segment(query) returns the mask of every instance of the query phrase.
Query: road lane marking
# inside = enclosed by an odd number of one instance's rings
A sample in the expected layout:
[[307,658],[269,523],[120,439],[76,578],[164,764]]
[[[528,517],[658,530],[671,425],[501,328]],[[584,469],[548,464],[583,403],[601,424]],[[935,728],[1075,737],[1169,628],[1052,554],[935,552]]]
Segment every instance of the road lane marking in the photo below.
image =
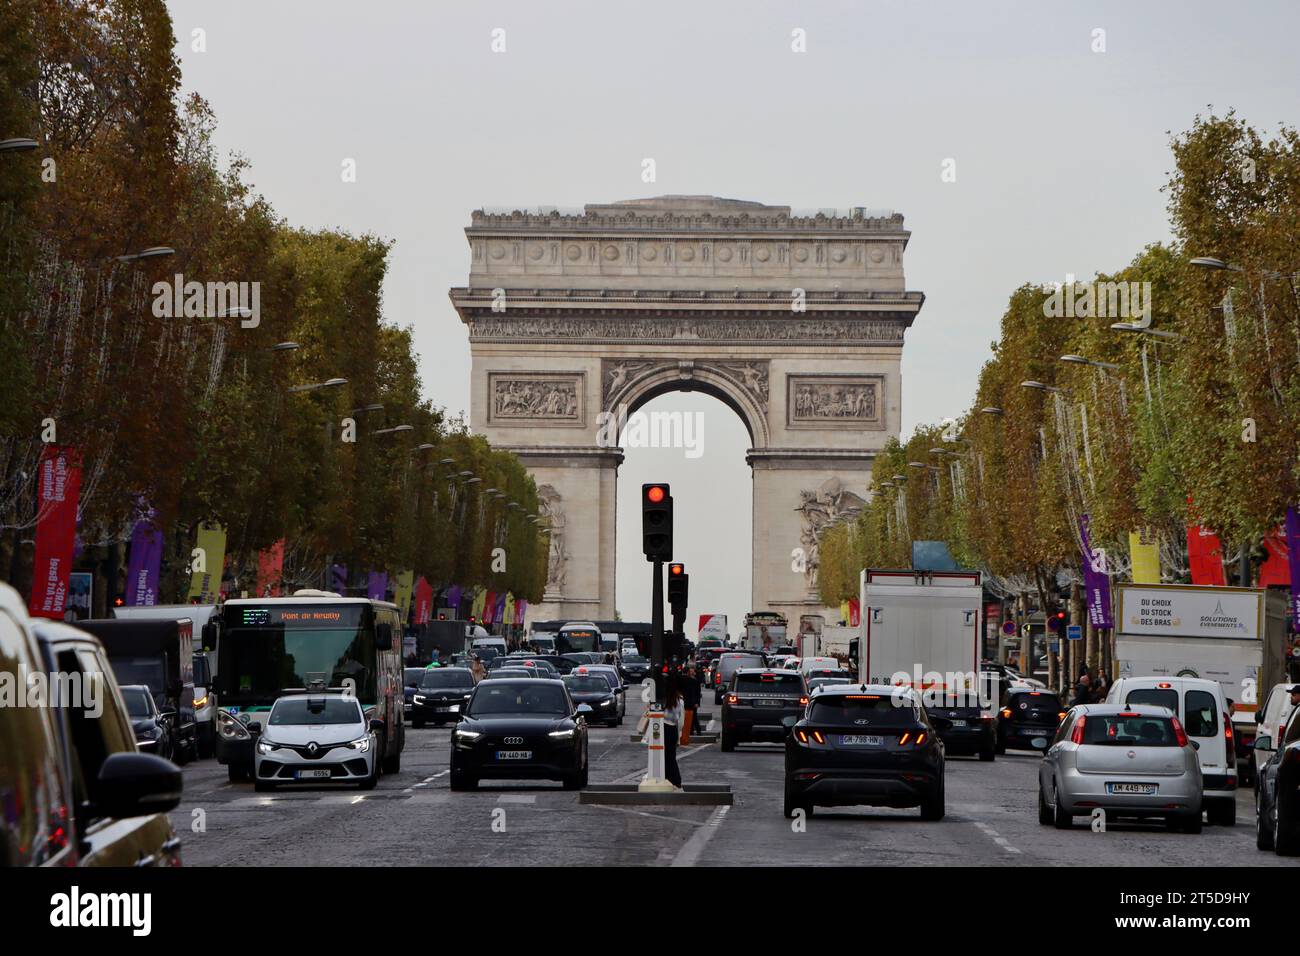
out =
[[674,867],[691,867],[695,865],[707,844],[718,831],[731,806],[724,805],[716,808],[703,826],[696,831],[672,860],[670,865]]
[[980,821],[973,821],[974,825],[987,835],[996,844],[1008,852],[1016,854],[1022,854],[1019,849],[1013,846],[992,827]]
[[498,803],[507,804],[536,804],[536,795],[504,794],[498,797]]
[[696,821],[643,810],[638,810],[628,807],[604,804],[589,804],[589,806],[605,810],[609,810],[647,817],[653,819],[685,824],[696,827],[703,827],[707,825],[707,821]]
[[432,775],[414,784],[410,787],[404,789],[402,793],[412,793],[418,788],[422,788],[427,786],[434,780],[449,773],[449,770],[445,770]]

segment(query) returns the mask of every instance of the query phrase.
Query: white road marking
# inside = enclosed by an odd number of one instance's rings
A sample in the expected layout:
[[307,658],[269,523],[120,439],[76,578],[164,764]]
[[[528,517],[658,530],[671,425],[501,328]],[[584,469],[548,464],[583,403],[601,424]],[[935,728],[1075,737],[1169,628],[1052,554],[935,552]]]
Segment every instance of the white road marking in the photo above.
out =
[[1012,845],[993,828],[987,824],[980,821],[973,821],[975,826],[991,838],[993,842],[1008,852],[1016,854],[1021,854],[1020,850]]
[[410,787],[404,789],[402,793],[412,793],[418,788],[422,788],[427,786],[434,780],[449,773],[449,770],[445,770],[438,773],[434,774],[415,784]]
[[587,806],[605,810],[609,810],[642,816],[655,819],[690,825],[696,827],[703,827],[708,825],[708,821],[696,821],[622,806],[603,804],[591,804]]
[[695,865],[707,844],[717,832],[731,807],[724,805],[716,808],[707,820],[706,824],[697,830],[673,859],[670,865],[674,867],[687,867]]
[[498,797],[498,803],[507,804],[536,804],[536,795],[504,794]]

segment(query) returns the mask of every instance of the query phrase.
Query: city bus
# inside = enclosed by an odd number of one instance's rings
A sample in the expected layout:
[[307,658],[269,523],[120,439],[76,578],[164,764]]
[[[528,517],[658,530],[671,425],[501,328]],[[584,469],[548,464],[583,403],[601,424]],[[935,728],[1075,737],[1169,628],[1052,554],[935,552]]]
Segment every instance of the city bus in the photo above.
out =
[[308,690],[333,691],[355,695],[370,720],[381,720],[379,752],[382,772],[397,773],[404,744],[403,677],[400,610],[393,603],[314,590],[298,590],[290,597],[231,599],[222,606],[221,637],[215,679],[221,708],[218,714],[217,757],[227,768],[231,780],[250,779],[253,765],[253,747],[274,702],[286,692]]
[[566,623],[558,631],[556,641],[556,653],[561,654],[580,652],[603,652],[602,631],[592,622],[583,621]]

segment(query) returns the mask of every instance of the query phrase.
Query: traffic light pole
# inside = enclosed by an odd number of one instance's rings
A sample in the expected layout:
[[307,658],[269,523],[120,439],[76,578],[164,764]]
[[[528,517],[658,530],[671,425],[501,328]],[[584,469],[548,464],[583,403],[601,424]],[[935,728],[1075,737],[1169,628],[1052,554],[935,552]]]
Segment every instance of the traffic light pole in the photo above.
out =
[[645,737],[648,749],[648,771],[638,787],[639,791],[671,791],[675,788],[665,777],[665,741],[666,727],[664,719],[664,673],[665,653],[663,599],[663,560],[652,560],[651,659],[655,700],[648,704],[648,720]]

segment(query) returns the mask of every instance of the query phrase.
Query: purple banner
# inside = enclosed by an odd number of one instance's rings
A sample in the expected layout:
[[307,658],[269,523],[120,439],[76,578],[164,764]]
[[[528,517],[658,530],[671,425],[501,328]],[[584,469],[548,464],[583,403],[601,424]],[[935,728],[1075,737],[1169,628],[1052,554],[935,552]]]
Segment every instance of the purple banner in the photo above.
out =
[[331,568],[330,581],[331,579],[331,590],[341,595],[346,595],[348,574],[346,565],[334,564]]
[[1300,514],[1295,507],[1288,507],[1285,522],[1285,538],[1288,551],[1288,560],[1290,571],[1290,584],[1293,615],[1296,626],[1300,627]]
[[372,600],[385,600],[386,596],[388,580],[388,574],[385,572],[372,572],[368,572],[367,587],[367,596]]
[[447,590],[445,598],[446,606],[454,609],[456,614],[459,618],[459,609],[463,590],[461,586],[457,585],[453,585]]
[[147,516],[137,521],[132,531],[124,603],[128,606],[152,606],[157,603],[163,547],[163,535],[151,523],[152,511]]
[[1080,518],[1080,539],[1083,561],[1083,571],[1085,586],[1085,597],[1089,621],[1095,628],[1112,628],[1110,584],[1104,554],[1092,548],[1090,541],[1090,516],[1084,513]]
[[493,620],[497,622],[501,622],[504,614],[505,605],[507,596],[506,592],[501,592],[496,597],[495,610],[493,616]]

